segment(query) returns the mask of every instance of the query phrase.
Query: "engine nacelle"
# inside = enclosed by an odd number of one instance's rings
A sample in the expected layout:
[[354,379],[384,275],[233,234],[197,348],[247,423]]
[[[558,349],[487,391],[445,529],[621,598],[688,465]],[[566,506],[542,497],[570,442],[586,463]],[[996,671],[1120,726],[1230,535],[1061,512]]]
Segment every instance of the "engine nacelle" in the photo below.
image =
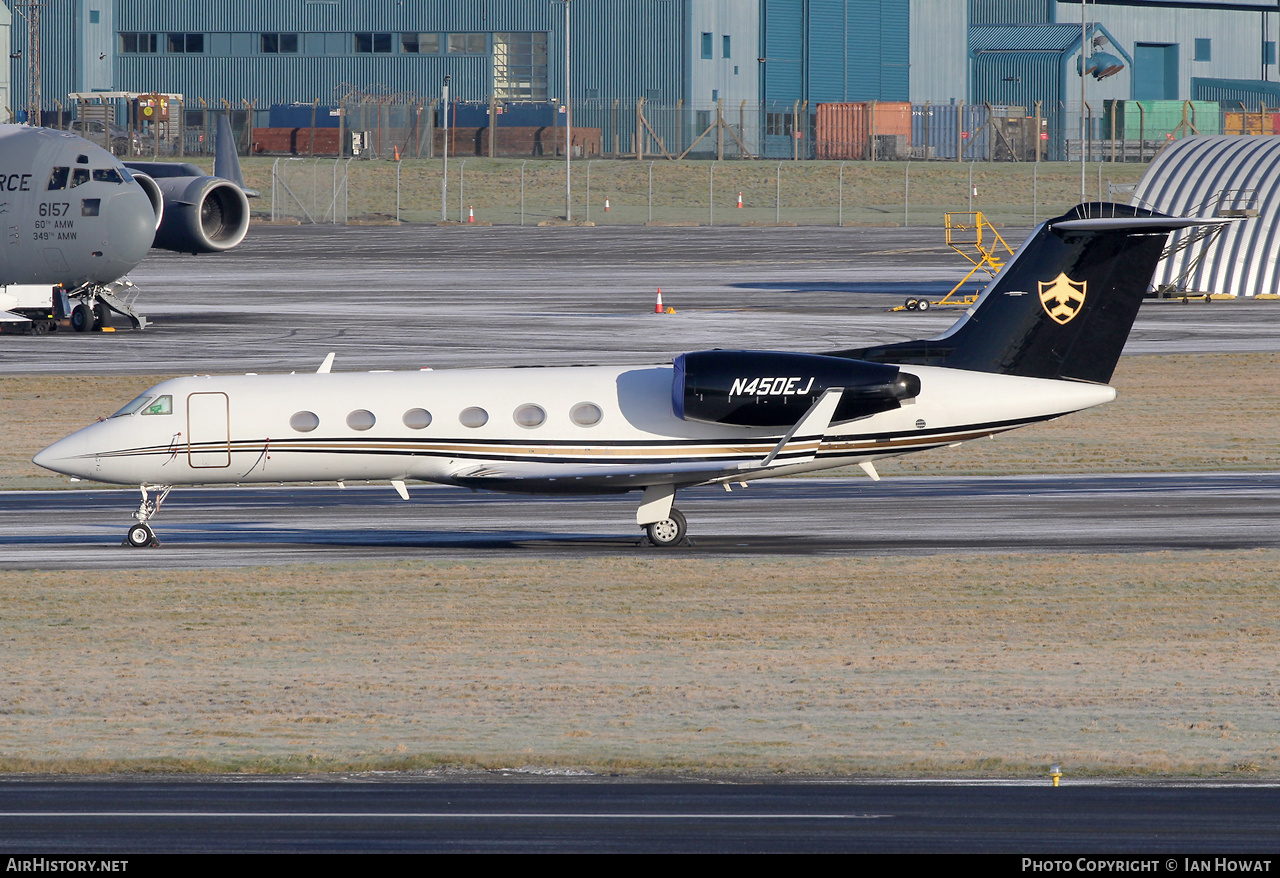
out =
[[[163,195],[164,205],[153,246],[178,252],[193,253],[219,252],[233,248],[243,240],[248,230],[250,211],[247,196],[239,186],[220,177],[203,176],[199,177],[162,177],[153,181]],[[143,175],[134,171],[135,179]]]
[[135,171],[130,171],[131,175],[146,195],[155,214],[155,221],[154,228],[158,230],[163,220],[164,212],[164,196],[156,180],[146,174]]
[[847,421],[898,408],[902,400],[914,398],[921,391],[919,378],[892,365],[820,355],[782,352],[713,350],[683,354],[674,360],[673,411],[680,419],[710,423],[757,427],[788,427],[798,422],[828,387],[845,388],[833,421]]

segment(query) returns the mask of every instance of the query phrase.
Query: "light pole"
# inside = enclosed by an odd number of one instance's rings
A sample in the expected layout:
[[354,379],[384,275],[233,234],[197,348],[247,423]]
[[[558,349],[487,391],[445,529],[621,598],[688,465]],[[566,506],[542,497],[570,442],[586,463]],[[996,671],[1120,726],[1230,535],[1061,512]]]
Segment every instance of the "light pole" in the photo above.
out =
[[442,92],[444,142],[443,152],[444,160],[442,183],[441,206],[441,221],[447,220],[447,189],[448,173],[447,166],[449,147],[449,93],[450,75],[445,74]]
[[564,32],[565,52],[565,89],[566,141],[565,145],[566,167],[566,221],[572,221],[571,194],[572,117],[572,107],[570,85],[570,6],[571,0],[564,0],[565,20]]
[[1081,89],[1080,126],[1081,174],[1080,192],[1082,205],[1086,200],[1086,166],[1085,151],[1086,133],[1085,76],[1087,64],[1087,56],[1086,17],[1085,12],[1087,3],[1081,0],[1081,56],[1080,67]]

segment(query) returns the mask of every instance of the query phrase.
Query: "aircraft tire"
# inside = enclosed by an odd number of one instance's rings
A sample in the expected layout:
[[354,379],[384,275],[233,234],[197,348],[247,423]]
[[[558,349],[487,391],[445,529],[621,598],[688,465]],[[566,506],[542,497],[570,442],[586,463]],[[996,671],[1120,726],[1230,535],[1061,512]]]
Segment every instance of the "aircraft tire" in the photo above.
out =
[[645,525],[646,534],[651,544],[656,547],[667,548],[679,545],[685,540],[687,531],[687,523],[685,518],[679,510],[672,508],[667,519]]
[[134,548],[143,548],[158,544],[153,531],[146,523],[140,523],[130,527],[127,533],[126,540],[127,545]]
[[905,303],[905,308],[908,310],[916,310],[919,304],[919,300],[912,298],[908,298]]
[[930,306],[930,302],[924,299],[920,299],[917,305],[918,310],[923,311],[929,310]]
[[72,311],[70,319],[72,329],[77,332],[88,332],[92,330],[94,326],[94,313],[92,308],[86,303],[81,302]]
[[111,310],[104,302],[98,302],[93,306],[94,322],[93,327],[94,331],[100,331],[105,327],[110,326],[110,318]]

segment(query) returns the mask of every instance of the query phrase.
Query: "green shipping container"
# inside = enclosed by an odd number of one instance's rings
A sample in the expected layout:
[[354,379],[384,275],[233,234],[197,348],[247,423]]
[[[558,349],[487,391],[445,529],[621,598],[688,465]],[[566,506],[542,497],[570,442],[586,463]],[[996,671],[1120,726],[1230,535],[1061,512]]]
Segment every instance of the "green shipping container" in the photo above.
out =
[[1164,138],[1172,132],[1176,138],[1196,134],[1221,134],[1221,118],[1220,105],[1213,101],[1146,100],[1110,100],[1105,102],[1102,137],[1109,138],[1113,129],[1117,139],[1136,140],[1143,138],[1151,140]]

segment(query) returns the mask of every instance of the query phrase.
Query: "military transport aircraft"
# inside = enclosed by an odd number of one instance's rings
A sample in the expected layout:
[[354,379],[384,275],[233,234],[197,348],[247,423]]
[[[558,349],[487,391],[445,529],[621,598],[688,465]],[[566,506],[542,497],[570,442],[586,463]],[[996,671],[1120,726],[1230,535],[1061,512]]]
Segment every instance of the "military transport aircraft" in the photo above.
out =
[[[138,329],[147,324],[123,293],[132,286],[120,280],[140,263],[152,246],[184,252],[210,252],[232,248],[244,238],[250,213],[243,187],[223,178],[206,176],[194,166],[144,163],[166,173],[178,169],[199,174],[156,181],[139,166],[128,167],[108,151],[68,132],[17,125],[0,125],[0,284],[61,284],[73,306],[68,315],[75,330],[86,331],[104,322],[108,307],[127,316]],[[238,161],[227,172],[239,177]]]
[[149,523],[174,485],[333,480],[388,480],[406,500],[408,479],[501,491],[556,494],[643,491],[635,520],[654,545],[668,547],[686,542],[686,519],[672,504],[678,488],[713,483],[726,485],[855,464],[876,480],[875,460],[955,444],[1047,420],[1109,401],[1116,395],[1108,383],[1170,232],[1216,220],[1170,218],[1125,205],[1083,205],[1040,226],[952,329],[933,339],[822,353],[714,350],[682,354],[667,364],[332,374],[332,354],[315,374],[212,376],[172,379],[150,389],[110,417],[62,439],[34,456],[37,465],[80,478],[141,486],[142,499],[125,542],[136,547],[158,544]]

